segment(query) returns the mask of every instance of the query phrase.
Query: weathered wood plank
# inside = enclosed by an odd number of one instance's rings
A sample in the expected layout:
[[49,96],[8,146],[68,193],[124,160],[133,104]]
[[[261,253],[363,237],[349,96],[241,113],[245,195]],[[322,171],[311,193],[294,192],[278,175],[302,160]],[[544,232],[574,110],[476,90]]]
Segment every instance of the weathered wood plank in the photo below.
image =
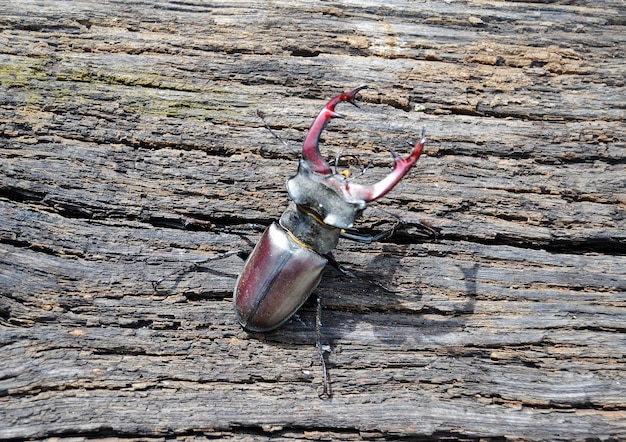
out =
[[[618,440],[626,438],[626,286],[625,61],[626,19],[621,2],[505,3],[406,2],[272,3],[175,1],[113,3],[85,0],[70,2],[10,2],[0,13],[0,374],[0,438],[9,439],[62,437],[177,438],[388,440],[403,437],[430,439]],[[333,348],[329,358],[334,397],[320,401],[321,371],[314,346],[314,306],[308,303],[296,318],[274,333],[250,336],[239,328],[232,313],[231,292],[243,262],[236,255],[166,279],[155,292],[152,282],[220,252],[253,246],[263,227],[279,216],[288,200],[283,181],[295,172],[297,150],[312,119],[328,97],[365,82],[362,109],[342,108],[348,119],[331,122],[322,142],[329,157],[345,146],[374,163],[365,179],[374,181],[389,169],[389,147],[399,152],[426,127],[430,140],[416,170],[363,218],[363,231],[379,231],[395,217],[426,221],[442,231],[438,241],[427,241],[409,227],[387,242],[365,246],[342,241],[335,257],[352,270],[399,290],[393,294],[329,268],[317,292],[324,299],[323,340]],[[255,111],[261,108],[276,131],[294,147],[292,152],[266,132]]]

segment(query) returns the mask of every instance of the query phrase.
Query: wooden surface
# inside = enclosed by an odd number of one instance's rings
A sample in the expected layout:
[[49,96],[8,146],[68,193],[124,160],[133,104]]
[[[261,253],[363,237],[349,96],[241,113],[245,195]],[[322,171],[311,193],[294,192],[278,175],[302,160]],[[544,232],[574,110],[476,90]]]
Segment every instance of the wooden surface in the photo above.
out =
[[[132,440],[158,438],[264,440],[395,440],[399,438],[466,440],[626,440],[626,184],[625,65],[626,15],[623,1],[503,2],[350,2],[305,2],[99,1],[1,1],[0,26],[0,439],[117,437]],[[288,204],[284,181],[295,172],[299,148],[310,123],[329,97],[362,84],[371,86],[361,94],[361,110],[343,104],[344,121],[333,120],[324,136],[323,151],[330,159],[344,146],[374,163],[362,181],[371,182],[388,172],[390,147],[403,155],[425,126],[429,137],[424,157],[406,179],[363,218],[361,231],[375,234],[397,216],[409,221],[422,220],[442,231],[438,241],[424,240],[415,229],[404,229],[393,240],[366,246],[343,241],[334,255],[345,267],[398,290],[392,294],[328,268],[317,292],[323,299],[323,339],[333,349],[328,358],[334,398],[321,401],[321,369],[314,346],[314,303],[307,303],[296,318],[271,335],[247,335],[234,320],[231,295],[242,262],[236,255],[169,278],[154,292],[152,282],[220,252],[253,246],[263,230]],[[270,135],[256,115],[257,108],[292,147],[291,151]]]

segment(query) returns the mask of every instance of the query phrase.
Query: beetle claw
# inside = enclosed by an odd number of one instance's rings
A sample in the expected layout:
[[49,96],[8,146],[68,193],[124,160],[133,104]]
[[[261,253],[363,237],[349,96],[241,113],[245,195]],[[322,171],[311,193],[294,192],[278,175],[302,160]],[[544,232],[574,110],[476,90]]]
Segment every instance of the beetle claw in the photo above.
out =
[[366,185],[352,184],[346,185],[346,191],[353,199],[368,202],[373,201],[383,196],[387,193],[401,180],[417,161],[421,155],[426,141],[425,132],[423,128],[421,140],[416,142],[411,152],[407,158],[401,158],[396,156],[392,149],[391,151],[394,161],[393,171],[384,178],[384,179],[373,185]]
[[349,102],[349,103],[358,108],[361,108],[355,100],[356,94],[362,90],[368,87],[367,85],[362,85],[345,94],[346,95],[350,97],[345,100],[345,101]]
[[331,99],[318,115],[316,119],[310,128],[303,145],[302,156],[304,160],[308,163],[310,168],[313,172],[325,175],[331,175],[332,171],[329,165],[322,155],[319,149],[319,139],[323,130],[328,122],[333,118],[343,118],[345,117],[335,111],[335,106],[342,102],[348,102],[358,107],[355,101],[355,98],[359,91],[367,87],[367,85],[362,85],[346,93],[341,94]]
[[[332,118],[345,118],[335,110],[335,106],[342,102],[347,102],[359,107],[355,100],[356,95],[368,85],[362,85],[348,92],[339,95],[331,99],[321,111],[309,130],[305,140],[302,152],[303,159],[313,173],[332,177],[332,169],[319,150],[319,139],[324,128]],[[354,201],[371,202],[385,195],[396,185],[419,159],[426,141],[425,128],[423,128],[420,141],[414,144],[413,148],[407,158],[400,158],[396,156],[395,152],[391,151],[394,162],[393,170],[389,175],[379,182],[373,185],[345,184],[344,192]]]

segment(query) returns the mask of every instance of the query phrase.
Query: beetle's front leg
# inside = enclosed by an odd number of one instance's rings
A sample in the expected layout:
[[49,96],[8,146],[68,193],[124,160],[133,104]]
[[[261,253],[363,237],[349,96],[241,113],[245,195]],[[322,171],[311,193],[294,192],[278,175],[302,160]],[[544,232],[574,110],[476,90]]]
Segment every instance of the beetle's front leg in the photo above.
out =
[[388,238],[392,236],[395,232],[396,226],[388,230],[379,233],[375,235],[361,234],[348,231],[342,231],[340,235],[341,237],[366,244],[372,244],[370,243],[381,241]]
[[436,239],[439,234],[438,230],[420,221],[406,221],[396,217],[397,219],[393,226],[374,235],[359,233],[344,229],[341,230],[340,237],[354,241],[369,244],[387,239],[395,235],[399,231],[404,231],[408,228],[415,227],[419,230],[422,237],[426,237],[430,239]]

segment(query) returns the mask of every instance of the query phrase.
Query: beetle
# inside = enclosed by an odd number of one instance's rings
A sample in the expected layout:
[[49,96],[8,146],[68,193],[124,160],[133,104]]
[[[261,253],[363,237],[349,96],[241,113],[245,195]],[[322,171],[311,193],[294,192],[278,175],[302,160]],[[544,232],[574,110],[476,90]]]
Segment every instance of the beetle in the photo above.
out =
[[426,142],[424,130],[407,158],[399,158],[391,151],[394,162],[392,171],[382,180],[372,185],[355,184],[346,173],[334,172],[320,152],[319,141],[322,132],[331,119],[344,117],[334,110],[339,103],[346,102],[358,107],[355,98],[358,93],[368,86],[364,85],[333,97],[319,113],[306,135],[296,175],[287,180],[286,186],[291,202],[279,220],[268,227],[247,260],[236,284],[233,301],[236,317],[244,329],[255,332],[266,332],[279,327],[299,309],[320,282],[322,272],[328,262],[328,255],[336,246],[341,235],[354,239],[354,235],[347,234],[346,229],[350,229],[369,203],[387,194],[407,173],[417,163]]

